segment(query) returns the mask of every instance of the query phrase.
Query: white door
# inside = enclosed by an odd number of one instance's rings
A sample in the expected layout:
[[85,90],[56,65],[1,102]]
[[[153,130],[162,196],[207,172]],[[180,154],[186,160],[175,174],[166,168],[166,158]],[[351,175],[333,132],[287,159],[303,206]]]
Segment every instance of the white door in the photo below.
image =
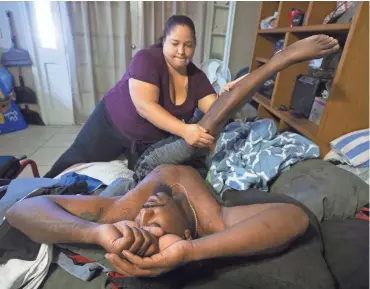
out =
[[74,119],[72,94],[66,50],[65,39],[62,28],[66,29],[66,15],[65,3],[60,2],[38,1],[34,2],[27,2],[29,15],[32,28],[34,45],[35,49],[36,63],[40,77],[40,87],[42,95],[40,98],[40,106],[43,106],[44,116],[46,124],[55,125],[70,125],[74,124]]

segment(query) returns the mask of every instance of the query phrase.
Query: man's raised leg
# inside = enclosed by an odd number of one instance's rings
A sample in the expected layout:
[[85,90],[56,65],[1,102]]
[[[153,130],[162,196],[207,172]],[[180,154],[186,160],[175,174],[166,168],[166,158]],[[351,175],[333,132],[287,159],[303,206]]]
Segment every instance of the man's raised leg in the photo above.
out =
[[[324,56],[335,52],[339,50],[338,41],[326,35],[315,35],[299,41],[282,50],[271,58],[266,64],[252,72],[236,84],[232,91],[222,93],[198,124],[207,129],[211,135],[217,137],[225,124],[235,112],[243,106],[251,98],[245,95],[250,95],[253,90],[262,84],[274,74],[296,63],[311,59],[320,58]],[[196,148],[188,145],[184,139],[172,136],[172,140],[169,139],[163,140],[155,144],[156,148],[150,148],[142,154],[135,167],[135,177],[137,181],[141,180],[157,166],[163,164],[182,164],[194,157],[197,153],[202,153],[206,154],[208,150]]]
[[338,41],[335,39],[326,35],[313,35],[313,36],[300,40],[277,53],[265,64],[252,72],[236,84],[234,88],[229,92],[224,92],[211,107],[198,124],[207,129],[211,135],[217,137],[228,119],[250,99],[250,97],[245,97],[255,88],[262,84],[274,74],[296,63],[308,60],[319,58],[338,51],[339,49]]

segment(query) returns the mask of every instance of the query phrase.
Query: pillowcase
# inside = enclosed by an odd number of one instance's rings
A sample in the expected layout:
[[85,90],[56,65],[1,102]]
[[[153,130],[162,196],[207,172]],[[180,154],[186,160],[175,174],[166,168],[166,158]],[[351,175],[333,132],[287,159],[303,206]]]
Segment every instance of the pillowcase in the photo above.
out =
[[336,150],[344,159],[346,163],[352,166],[361,168],[365,167],[369,167],[369,150],[370,138],[369,140],[370,129],[361,130],[349,133],[332,141],[331,144],[332,149]]

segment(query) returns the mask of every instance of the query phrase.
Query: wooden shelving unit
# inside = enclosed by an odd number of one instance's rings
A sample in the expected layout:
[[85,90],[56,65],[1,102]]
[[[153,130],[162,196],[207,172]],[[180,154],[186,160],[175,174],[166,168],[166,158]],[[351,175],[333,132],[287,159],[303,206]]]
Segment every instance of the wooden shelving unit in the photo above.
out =
[[259,29],[258,32],[260,34],[285,34],[286,32],[297,33],[305,33],[310,32],[313,34],[324,33],[332,35],[343,33],[348,33],[349,30],[351,26],[351,23],[346,23],[342,24],[325,24],[308,26],[292,27],[285,27],[273,29],[269,29],[263,30]]
[[[292,128],[311,139],[314,139],[317,134],[318,130],[318,126],[307,119],[301,118],[296,118],[292,116],[289,112],[282,111],[271,106],[271,102],[269,99],[258,93],[252,98],[258,103],[266,110],[270,113],[275,116],[283,122],[284,122]],[[286,130],[285,128],[282,130]]]
[[[277,74],[271,100],[258,93],[252,99],[258,103],[258,115],[263,118],[271,118],[278,127],[279,131],[293,130],[316,142],[320,147],[322,157],[330,150],[329,142],[334,139],[349,132],[369,127],[369,2],[360,2],[351,23],[323,24],[324,17],[336,8],[336,1],[319,2],[315,1],[305,2],[295,1],[291,2],[279,1],[272,2],[263,2],[261,7],[259,20],[264,19],[278,10],[277,28],[265,30],[257,29],[252,62],[249,69],[252,71],[265,64],[273,55],[276,41],[283,39],[285,47],[305,37],[316,34],[326,34],[338,38],[343,50],[332,85],[329,98],[326,105],[319,125],[313,123],[307,119],[294,117],[290,112],[280,110],[281,104],[289,108],[297,74],[308,74],[308,62],[296,64]],[[289,14],[293,8],[298,8],[306,12],[304,25],[300,27],[289,27]]]

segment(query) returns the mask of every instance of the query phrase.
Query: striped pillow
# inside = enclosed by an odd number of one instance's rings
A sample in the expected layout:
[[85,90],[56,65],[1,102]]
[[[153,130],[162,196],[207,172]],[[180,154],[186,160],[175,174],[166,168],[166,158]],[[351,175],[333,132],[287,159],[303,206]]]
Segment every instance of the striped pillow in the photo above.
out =
[[350,165],[354,167],[362,168],[369,167],[369,146],[370,140],[369,136],[370,132],[370,129],[361,130],[349,133],[332,141],[331,144],[332,149],[336,150],[346,161]]

